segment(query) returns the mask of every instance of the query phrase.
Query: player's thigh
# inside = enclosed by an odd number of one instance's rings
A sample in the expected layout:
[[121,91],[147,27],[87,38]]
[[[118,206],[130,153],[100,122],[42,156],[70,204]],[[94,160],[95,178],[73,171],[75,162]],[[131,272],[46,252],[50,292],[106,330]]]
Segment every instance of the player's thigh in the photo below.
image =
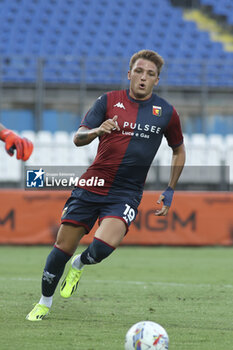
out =
[[76,226],[68,224],[61,224],[57,235],[56,246],[66,252],[70,254],[74,253],[81,239],[86,233],[86,229],[82,226]]
[[95,233],[95,237],[102,240],[107,243],[113,247],[118,247],[125,235],[127,230],[126,224],[121,220],[117,218],[104,218],[101,222],[100,226],[99,227],[96,231]]

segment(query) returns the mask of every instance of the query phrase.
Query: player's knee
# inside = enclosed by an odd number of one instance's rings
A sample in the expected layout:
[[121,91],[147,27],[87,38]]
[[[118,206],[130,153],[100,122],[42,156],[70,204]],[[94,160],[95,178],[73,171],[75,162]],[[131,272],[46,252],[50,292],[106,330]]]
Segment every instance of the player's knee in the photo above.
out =
[[108,257],[114,250],[115,248],[109,245],[103,241],[98,239],[94,238],[92,242],[86,250],[82,253],[81,257],[81,261],[85,264],[95,264],[100,262],[104,259]]

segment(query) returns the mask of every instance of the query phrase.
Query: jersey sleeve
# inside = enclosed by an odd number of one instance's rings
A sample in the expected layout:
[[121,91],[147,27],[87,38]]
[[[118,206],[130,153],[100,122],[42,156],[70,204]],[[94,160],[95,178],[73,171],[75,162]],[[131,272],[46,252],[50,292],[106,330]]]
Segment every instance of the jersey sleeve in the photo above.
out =
[[82,126],[89,128],[87,129],[92,129],[97,127],[101,125],[105,119],[106,112],[107,106],[107,96],[108,95],[104,94],[96,100],[93,106],[91,107],[82,120],[80,124],[80,128]]
[[180,146],[183,142],[183,137],[180,120],[179,116],[177,112],[173,106],[173,110],[171,118],[165,130],[164,135],[166,138],[169,146],[173,148]]

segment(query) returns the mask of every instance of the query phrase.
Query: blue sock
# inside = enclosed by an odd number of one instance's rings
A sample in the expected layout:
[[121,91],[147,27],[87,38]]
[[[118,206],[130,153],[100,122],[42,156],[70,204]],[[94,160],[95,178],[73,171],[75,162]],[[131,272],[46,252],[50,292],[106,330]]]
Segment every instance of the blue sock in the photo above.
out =
[[90,265],[91,264],[95,264],[100,262],[111,254],[111,253],[116,249],[103,241],[97,238],[94,238],[92,242],[88,247],[81,255],[81,262],[84,264]]
[[72,256],[57,248],[55,245],[54,247],[48,256],[46,262],[42,278],[42,295],[48,297],[52,296],[54,293],[58,283],[63,273],[66,264]]

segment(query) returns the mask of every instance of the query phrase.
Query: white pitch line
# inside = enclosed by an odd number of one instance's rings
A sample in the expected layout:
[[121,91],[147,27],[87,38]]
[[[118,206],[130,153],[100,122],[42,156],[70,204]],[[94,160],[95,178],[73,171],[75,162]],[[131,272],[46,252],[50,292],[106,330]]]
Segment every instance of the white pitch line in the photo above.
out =
[[[217,284],[212,284],[206,283],[206,284],[184,283],[169,282],[153,281],[134,281],[112,280],[88,280],[82,279],[82,284],[85,283],[96,283],[100,284],[105,283],[111,284],[132,285],[153,286],[175,287],[186,287],[215,288],[228,288],[232,289],[233,285],[231,284],[225,284],[221,285]],[[40,281],[41,277],[36,278],[26,277],[4,277],[0,276],[0,281],[16,281],[31,282]]]
[[106,280],[98,280],[90,281],[91,280],[85,282],[87,282],[94,283],[92,282],[99,283],[106,283],[123,284],[142,285],[148,285],[146,286],[155,285],[173,287],[206,287],[211,288],[209,287],[228,288],[233,288],[233,285],[229,284],[225,285],[205,284],[201,284],[181,283],[172,282],[150,281],[152,282],[146,281],[130,281]]

